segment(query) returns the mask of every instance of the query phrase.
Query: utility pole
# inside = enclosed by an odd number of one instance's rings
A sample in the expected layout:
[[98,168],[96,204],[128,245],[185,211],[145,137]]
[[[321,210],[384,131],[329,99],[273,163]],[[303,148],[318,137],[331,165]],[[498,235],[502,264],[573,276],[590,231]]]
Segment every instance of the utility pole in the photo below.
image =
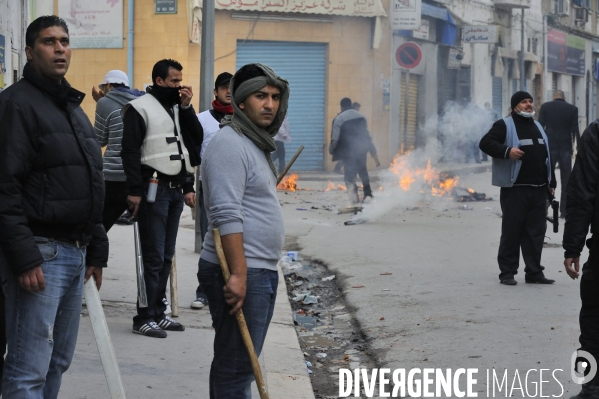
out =
[[525,75],[525,63],[524,59],[525,45],[525,31],[524,14],[525,10],[523,7],[521,10],[521,49],[519,57],[520,82],[520,90],[525,91],[526,78]]
[[[215,20],[215,0],[203,0],[202,17],[201,57],[200,70],[200,92],[199,113],[210,109],[213,95],[214,75],[214,62]],[[200,216],[199,201],[196,201],[195,236],[195,253],[201,252],[201,247],[203,238],[201,235],[200,222],[201,218]],[[199,170],[196,174],[196,187],[199,187]]]

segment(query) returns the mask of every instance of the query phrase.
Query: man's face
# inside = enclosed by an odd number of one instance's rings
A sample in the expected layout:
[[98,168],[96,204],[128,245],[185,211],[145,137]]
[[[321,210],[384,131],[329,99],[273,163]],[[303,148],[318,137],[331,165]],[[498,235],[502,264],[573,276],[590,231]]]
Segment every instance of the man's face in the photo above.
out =
[[71,49],[68,35],[62,27],[58,26],[52,26],[41,31],[35,41],[33,47],[26,46],[25,50],[28,62],[33,69],[41,75],[56,82],[60,83],[67,72],[69,67],[71,56]]
[[167,76],[165,79],[158,77],[156,79],[156,85],[163,87],[177,88],[181,86],[182,78],[182,73],[183,72],[171,67]]
[[269,126],[273,121],[279,109],[281,94],[279,88],[268,85],[258,91],[251,94],[243,102],[239,104],[239,107],[250,120],[258,127],[265,128]]
[[227,105],[231,104],[231,99],[229,82],[227,84],[219,86],[218,86],[216,90],[214,90],[214,94],[217,100],[223,105]]
[[529,113],[533,112],[534,108],[533,101],[532,99],[523,99],[516,107],[516,112],[521,111]]

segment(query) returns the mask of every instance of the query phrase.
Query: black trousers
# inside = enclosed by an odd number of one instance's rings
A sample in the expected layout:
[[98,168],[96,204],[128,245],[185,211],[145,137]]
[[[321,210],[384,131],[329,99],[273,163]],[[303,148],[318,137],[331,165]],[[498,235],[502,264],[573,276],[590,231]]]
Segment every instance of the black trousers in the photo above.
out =
[[543,277],[544,267],[540,265],[544,238],[546,230],[546,209],[547,194],[547,187],[519,186],[508,188],[501,188],[500,195],[500,203],[503,214],[502,223],[502,231],[498,254],[498,262],[500,270],[499,280],[512,278],[517,274],[521,249],[525,265],[525,274],[534,279]]
[[572,152],[571,147],[570,149],[557,151],[551,151],[550,157],[553,169],[555,169],[556,163],[559,163],[560,167],[560,212],[564,218],[565,217],[567,192],[566,190],[569,179],[571,174],[572,168]]
[[286,165],[285,162],[285,144],[284,142],[275,140],[276,149],[271,155],[273,162],[277,160],[278,160],[278,172],[280,175],[284,169]]
[[105,197],[103,215],[103,224],[107,233],[110,229],[124,212],[128,209],[127,198],[127,189],[126,182],[105,181]]
[[344,176],[345,182],[354,183],[356,182],[356,175],[359,175],[360,179],[362,183],[365,197],[372,196],[372,193],[366,161],[367,161],[367,153],[351,157],[343,158]]
[[[599,291],[599,237],[593,236],[593,238],[587,241],[587,246],[590,248],[588,261],[583,265],[580,286],[580,293],[582,304],[579,319],[581,334],[579,338],[581,349],[587,351],[599,361],[599,295],[597,294]],[[599,385],[599,372],[591,382],[591,385]]]
[[[199,188],[198,192],[196,196],[200,213],[200,232],[202,239],[202,244],[207,232],[209,225],[207,214],[207,210],[205,207],[203,193],[203,187],[201,181],[199,181]],[[206,295],[200,284],[200,275],[198,270],[197,279],[198,277],[198,286],[196,290],[196,299],[201,297],[206,298]]]

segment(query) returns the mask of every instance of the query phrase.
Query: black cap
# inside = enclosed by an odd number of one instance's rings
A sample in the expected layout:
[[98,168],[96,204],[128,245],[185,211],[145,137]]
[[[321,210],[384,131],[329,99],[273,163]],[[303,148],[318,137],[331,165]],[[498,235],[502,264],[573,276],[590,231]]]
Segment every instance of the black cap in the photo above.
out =
[[215,82],[215,89],[216,89],[221,86],[227,85],[230,81],[233,76],[232,74],[227,72],[222,72],[224,73],[219,74],[216,79]]
[[514,93],[512,97],[511,98],[511,107],[512,111],[521,101],[527,99],[533,100],[533,97],[527,92],[523,91],[519,91],[515,93]]

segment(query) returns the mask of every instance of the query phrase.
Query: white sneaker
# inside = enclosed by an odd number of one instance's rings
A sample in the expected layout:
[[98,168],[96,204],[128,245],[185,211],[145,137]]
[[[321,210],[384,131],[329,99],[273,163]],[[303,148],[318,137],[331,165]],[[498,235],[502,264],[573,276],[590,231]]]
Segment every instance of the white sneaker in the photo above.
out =
[[206,306],[208,302],[207,301],[205,298],[199,297],[191,303],[190,307],[193,309],[201,309]]
[[165,298],[163,298],[163,302],[166,306],[165,314],[171,314],[172,312],[170,305],[167,299]]

